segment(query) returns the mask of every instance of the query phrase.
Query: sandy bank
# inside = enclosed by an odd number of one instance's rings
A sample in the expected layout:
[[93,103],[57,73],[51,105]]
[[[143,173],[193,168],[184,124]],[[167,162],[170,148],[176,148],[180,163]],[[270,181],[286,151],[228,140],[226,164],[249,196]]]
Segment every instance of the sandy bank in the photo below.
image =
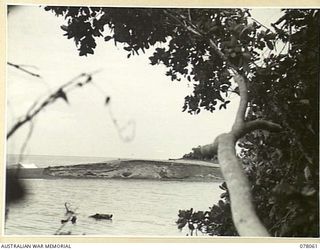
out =
[[166,180],[182,180],[199,181],[222,180],[219,166],[213,163],[197,161],[175,160],[160,161],[150,160],[116,160],[99,163],[82,164],[62,166],[54,166],[41,169],[20,169],[20,178],[91,178],[89,179],[97,178],[103,178],[110,179],[108,178],[121,179],[143,179]]

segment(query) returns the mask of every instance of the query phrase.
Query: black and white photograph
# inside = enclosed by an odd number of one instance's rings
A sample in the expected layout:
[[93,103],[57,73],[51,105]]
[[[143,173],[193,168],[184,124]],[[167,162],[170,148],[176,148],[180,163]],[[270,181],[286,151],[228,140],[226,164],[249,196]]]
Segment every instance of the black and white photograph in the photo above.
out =
[[318,8],[223,7],[125,6],[86,5],[8,4],[6,12],[6,89],[4,205],[2,225],[4,236],[105,237],[144,237],[202,239],[222,237],[319,238],[319,40],[320,20]]

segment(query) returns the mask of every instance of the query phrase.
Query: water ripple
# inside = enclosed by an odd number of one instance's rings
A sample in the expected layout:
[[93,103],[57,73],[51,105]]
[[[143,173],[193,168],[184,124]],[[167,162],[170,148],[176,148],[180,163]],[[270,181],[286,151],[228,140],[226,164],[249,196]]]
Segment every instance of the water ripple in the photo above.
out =
[[[10,207],[9,216],[5,226],[5,235],[52,235],[61,225],[61,219],[66,219],[64,203],[69,202],[73,209],[77,208],[77,220],[76,224],[67,223],[61,231],[79,235],[146,236],[184,236],[187,232],[180,232],[175,225],[178,209],[188,209],[192,207],[196,210],[206,210],[219,199],[220,191],[218,187],[220,183],[172,181],[164,182],[159,181],[133,180],[128,181],[118,180],[55,179],[57,180],[26,180],[29,195],[24,202]],[[88,216],[97,213],[113,213],[113,221],[95,220]]]

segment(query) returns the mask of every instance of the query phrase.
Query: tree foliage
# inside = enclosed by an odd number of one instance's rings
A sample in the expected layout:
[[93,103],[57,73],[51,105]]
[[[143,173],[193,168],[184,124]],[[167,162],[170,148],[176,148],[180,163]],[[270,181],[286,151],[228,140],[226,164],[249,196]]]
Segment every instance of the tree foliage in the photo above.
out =
[[[265,27],[253,19],[248,9],[166,9],[78,7],[45,7],[46,10],[65,17],[67,23],[61,27],[68,39],[73,38],[81,57],[94,53],[97,38],[101,37],[107,42],[113,42],[127,52],[128,58],[135,54],[144,53],[146,49],[155,48],[154,52],[150,59],[151,64],[164,64],[167,68],[167,75],[173,80],[180,81],[183,76],[193,84],[193,93],[185,98],[183,110],[193,114],[199,113],[202,109],[210,111],[227,108],[231,93],[239,94],[239,88],[234,84],[231,69],[235,70],[248,81],[247,88],[248,96],[245,121],[259,119],[278,122],[283,129],[280,133],[274,134],[260,130],[245,134],[238,144],[241,149],[240,157],[250,181],[250,185],[257,214],[272,236],[318,236],[319,217],[318,198],[319,194],[318,181],[318,119],[319,29],[319,11],[314,9],[293,9],[283,10],[281,18],[273,24],[272,30]],[[229,195],[227,185],[220,186],[224,191],[218,204],[213,206],[207,212],[196,212],[192,210],[183,210],[179,211],[178,228],[188,225],[191,231],[200,230],[211,235],[237,235],[231,216]]]
[[211,161],[215,163],[219,163],[217,161],[217,157],[216,155],[208,157],[203,156],[201,152],[201,146],[197,146],[199,147],[192,148],[192,152],[185,154],[184,154],[182,158],[185,159],[191,159],[202,160]]
[[[251,100],[247,119],[262,118],[268,120],[278,121],[284,129],[280,134],[274,134],[258,131],[246,135],[239,144],[241,148],[240,156],[246,168],[251,184],[254,200],[258,214],[270,233],[275,236],[315,237],[319,236],[319,214],[318,199],[319,195],[318,136],[318,69],[319,53],[318,49],[319,15],[315,10],[286,10],[282,18],[275,24],[277,35],[288,49],[286,54],[272,54],[266,59],[264,68],[251,69],[255,76],[254,85],[251,89]],[[230,217],[228,192],[223,192],[218,206],[214,205],[207,213],[208,214],[198,225],[204,232],[217,235],[232,235],[237,234],[231,221],[227,229],[220,230],[221,218]],[[219,209],[222,206],[226,206],[222,214]],[[210,216],[212,213],[219,217]],[[232,233],[227,231],[233,228]]]
[[[93,53],[96,46],[95,38],[102,37],[108,42],[114,41],[115,45],[121,44],[123,49],[128,52],[128,56],[143,53],[152,46],[157,45],[153,55],[149,58],[152,65],[161,63],[167,66],[167,74],[173,80],[180,81],[181,77],[184,77],[194,84],[193,94],[185,98],[184,110],[188,110],[191,113],[199,113],[201,108],[212,111],[224,108],[230,103],[229,97],[230,91],[236,91],[231,88],[231,77],[226,64],[212,48],[206,38],[214,37],[220,49],[225,52],[227,59],[243,71],[248,71],[252,62],[258,58],[253,48],[258,46],[261,50],[267,45],[252,34],[258,26],[254,23],[250,24],[247,18],[249,13],[240,9],[156,9],[113,8],[63,7],[45,7],[46,11],[53,10],[57,16],[62,15],[67,19],[67,25],[61,26],[68,39],[74,39],[80,56],[85,56]],[[191,22],[202,30],[203,36],[196,36],[188,30],[192,27]],[[265,32],[258,32],[259,38],[267,41],[272,34]],[[183,16],[184,25],[173,19],[179,15]]]

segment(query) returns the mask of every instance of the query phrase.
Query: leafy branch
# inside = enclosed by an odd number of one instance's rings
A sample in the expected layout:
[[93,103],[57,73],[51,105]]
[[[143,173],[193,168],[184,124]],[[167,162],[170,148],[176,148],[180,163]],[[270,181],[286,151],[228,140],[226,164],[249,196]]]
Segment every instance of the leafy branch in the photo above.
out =
[[195,35],[207,40],[214,51],[227,65],[229,69],[233,74],[233,78],[239,88],[240,100],[234,123],[230,132],[219,135],[212,144],[201,147],[200,151],[204,156],[208,156],[217,154],[222,173],[229,189],[231,204],[232,215],[234,224],[238,232],[242,236],[270,236],[256,214],[251,195],[251,189],[247,178],[243,170],[243,167],[236,155],[235,146],[238,139],[247,134],[257,129],[267,130],[273,132],[280,132],[281,126],[269,121],[257,120],[245,122],[245,116],[248,105],[248,81],[245,75],[239,71],[239,69],[229,61],[227,57],[219,48],[214,40],[206,37],[204,32],[183,15],[171,10],[164,10],[165,13],[180,25]]

